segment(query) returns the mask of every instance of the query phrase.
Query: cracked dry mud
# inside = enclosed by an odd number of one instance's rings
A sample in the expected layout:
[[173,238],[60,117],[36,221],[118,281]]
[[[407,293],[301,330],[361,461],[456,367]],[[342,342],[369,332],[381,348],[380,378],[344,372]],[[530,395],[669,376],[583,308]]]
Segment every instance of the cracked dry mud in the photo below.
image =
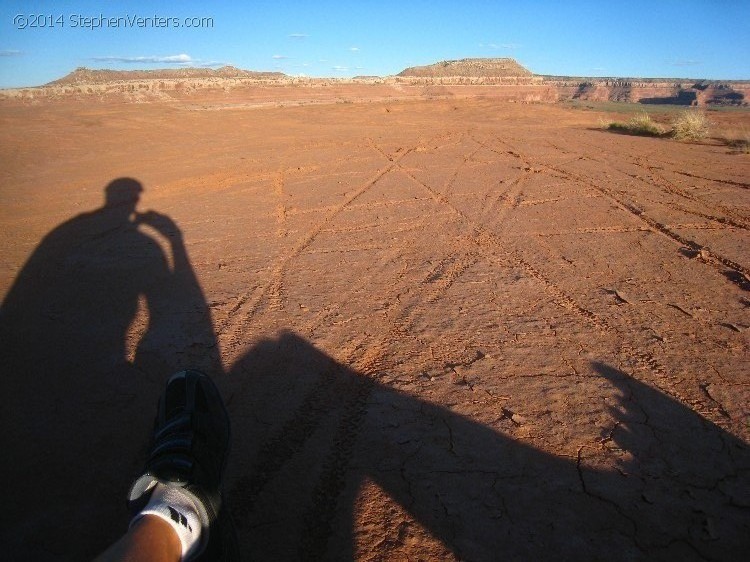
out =
[[[171,102],[131,105],[73,102],[35,107],[6,104],[2,107],[1,263],[4,425],[4,480],[3,549],[15,559],[81,559],[105,549],[126,527],[124,493],[141,462],[156,398],[169,372],[191,364],[211,371],[226,398],[233,425],[233,447],[224,488],[247,560],[740,560],[750,552],[750,311],[750,160],[723,147],[617,135],[594,129],[600,116],[549,106],[529,106],[463,99],[196,111]],[[136,178],[143,186],[137,210],[141,219],[114,221],[101,206],[104,186],[122,175]]]

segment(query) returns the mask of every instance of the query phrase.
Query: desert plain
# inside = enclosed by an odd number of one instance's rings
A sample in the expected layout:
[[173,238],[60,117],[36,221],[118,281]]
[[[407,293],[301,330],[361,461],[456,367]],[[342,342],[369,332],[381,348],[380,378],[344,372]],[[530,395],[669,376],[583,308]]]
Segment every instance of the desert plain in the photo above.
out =
[[[225,508],[232,517],[243,557],[249,560],[741,560],[750,549],[750,158],[711,140],[697,143],[615,134],[599,124],[617,118],[612,107],[502,101],[479,95],[372,99],[368,85],[351,85],[343,101],[338,94],[282,104],[274,97],[245,100],[213,94],[129,102],[85,97],[36,101],[5,99],[0,106],[0,270],[3,421],[3,550],[14,560],[79,560],[99,553],[127,529],[126,491],[143,463],[158,396],[171,372],[191,366],[208,371],[222,390],[232,421],[232,449],[225,477]],[[750,127],[750,112],[709,112],[716,127]]]

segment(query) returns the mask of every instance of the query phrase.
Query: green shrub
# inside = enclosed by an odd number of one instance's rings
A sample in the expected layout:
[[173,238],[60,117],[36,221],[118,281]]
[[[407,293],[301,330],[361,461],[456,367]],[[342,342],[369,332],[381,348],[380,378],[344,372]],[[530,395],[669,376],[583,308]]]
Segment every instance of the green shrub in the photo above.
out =
[[706,116],[703,112],[695,110],[687,110],[680,113],[672,123],[672,134],[673,138],[683,141],[695,141],[703,139],[708,136],[710,123]]

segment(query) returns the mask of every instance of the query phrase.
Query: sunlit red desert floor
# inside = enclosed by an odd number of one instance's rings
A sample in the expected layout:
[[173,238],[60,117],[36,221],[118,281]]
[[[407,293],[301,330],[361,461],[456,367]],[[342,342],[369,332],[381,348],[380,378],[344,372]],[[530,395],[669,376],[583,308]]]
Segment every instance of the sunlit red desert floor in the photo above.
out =
[[[192,364],[210,371],[227,400],[234,432],[225,488],[243,554],[249,560],[329,559],[334,560],[737,560],[750,551],[750,190],[750,159],[715,143],[693,144],[608,133],[598,126],[601,113],[464,98],[263,108],[79,102],[0,106],[0,292],[2,296],[3,488],[2,544],[15,560],[82,559],[99,553],[128,526],[124,495],[144,456],[157,398],[169,373]],[[144,187],[134,215],[103,206],[105,186],[119,177],[132,177]],[[747,113],[716,115],[716,119],[750,122]]]

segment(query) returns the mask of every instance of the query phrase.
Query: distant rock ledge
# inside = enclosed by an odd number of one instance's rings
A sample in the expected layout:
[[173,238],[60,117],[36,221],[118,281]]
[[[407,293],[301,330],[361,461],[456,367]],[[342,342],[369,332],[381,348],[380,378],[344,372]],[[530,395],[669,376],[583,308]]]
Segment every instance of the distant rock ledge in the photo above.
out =
[[436,78],[453,77],[480,78],[533,77],[532,73],[511,58],[471,58],[456,60],[442,61],[431,65],[410,67],[401,72],[396,76],[403,77],[415,77]]
[[395,76],[357,76],[353,78],[323,78],[290,76],[280,72],[249,71],[230,66],[218,68],[179,68],[144,70],[118,70],[78,68],[66,76],[40,87],[6,89],[0,90],[0,100],[18,100],[24,103],[37,103],[43,100],[96,99],[140,103],[155,101],[194,100],[204,96],[232,97],[270,104],[328,100],[332,102],[359,100],[464,97],[481,96],[503,101],[526,103],[551,103],[568,100],[591,101],[611,101],[646,104],[670,104],[688,106],[728,105],[742,107],[750,107],[750,80],[712,80],[657,78],[578,77],[535,75],[511,58],[477,58],[443,61],[430,65],[407,68]]
[[84,67],[80,67],[64,77],[46,84],[45,86],[56,86],[102,84],[130,80],[182,80],[216,78],[256,79],[263,80],[289,78],[286,74],[279,72],[264,72],[244,70],[231,66],[224,66],[217,69],[207,68],[186,68],[170,69],[136,70],[129,71],[100,69],[91,69]]

